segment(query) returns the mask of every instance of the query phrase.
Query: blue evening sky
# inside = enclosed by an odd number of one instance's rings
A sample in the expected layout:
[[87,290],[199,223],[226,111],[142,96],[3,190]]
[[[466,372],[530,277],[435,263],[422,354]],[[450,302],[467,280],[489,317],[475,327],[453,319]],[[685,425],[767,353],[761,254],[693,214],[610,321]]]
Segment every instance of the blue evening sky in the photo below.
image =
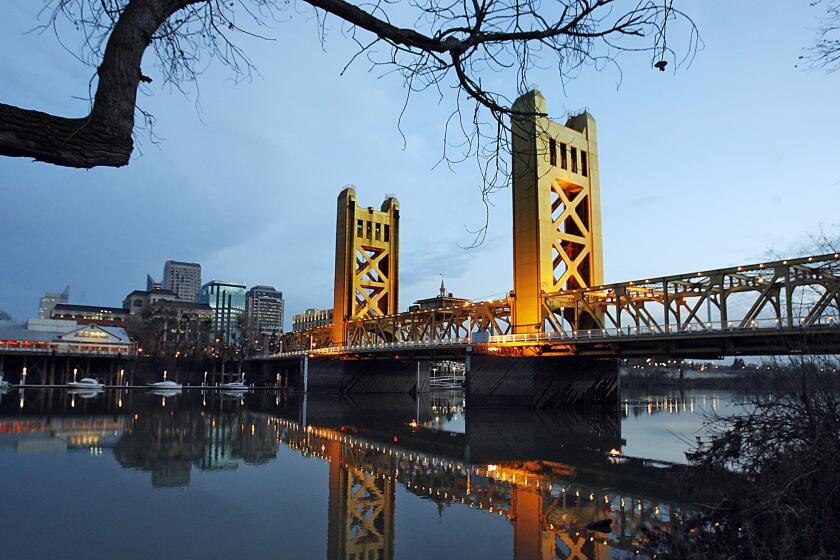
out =
[[[157,118],[157,146],[140,131],[141,149],[123,169],[70,170],[17,158],[0,158],[0,307],[21,320],[36,313],[39,295],[71,285],[71,302],[119,306],[128,291],[144,288],[147,272],[160,279],[165,258],[201,262],[204,282],[214,278],[274,285],[285,293],[288,323],[305,307],[332,307],[335,199],[343,185],[355,184],[361,205],[379,206],[387,192],[397,194],[401,205],[401,306],[436,293],[441,273],[455,295],[477,298],[499,295],[512,288],[510,190],[495,194],[489,236],[479,249],[460,249],[470,238],[465,229],[483,222],[476,165],[438,166],[449,102],[439,105],[435,93],[416,95],[403,122],[405,145],[396,126],[405,93],[400,78],[369,73],[364,62],[339,75],[353,50],[334,19],[322,50],[312,13],[300,9],[273,27],[274,42],[249,40],[244,43],[262,75],[250,83],[234,83],[229,70],[214,63],[200,79],[200,102],[155,83],[139,102]],[[621,56],[622,82],[617,71],[587,69],[564,89],[552,71],[535,72],[531,79],[547,98],[553,117],[587,106],[598,121],[606,280],[619,281],[762,260],[772,248],[790,253],[820,227],[839,223],[840,194],[840,75],[794,68],[803,47],[813,42],[818,12],[805,0],[682,2],[698,24],[704,44],[691,66],[663,73],[651,69],[649,56]],[[25,33],[34,27],[40,1],[18,0],[5,5],[0,31],[0,102],[71,116],[84,115],[90,70],[64,51],[51,34]],[[513,75],[492,78],[513,94]],[[149,58],[143,70],[157,78]]]

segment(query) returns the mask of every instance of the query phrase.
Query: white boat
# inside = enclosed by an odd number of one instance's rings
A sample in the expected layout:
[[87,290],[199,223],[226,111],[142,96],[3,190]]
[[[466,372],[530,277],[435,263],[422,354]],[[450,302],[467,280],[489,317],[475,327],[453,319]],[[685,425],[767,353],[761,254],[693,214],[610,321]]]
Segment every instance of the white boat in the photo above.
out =
[[221,387],[226,390],[248,390],[249,388],[244,382],[240,380],[241,381],[236,381],[222,384]]
[[67,390],[67,395],[77,396],[84,399],[96,398],[98,396],[104,393],[104,388],[72,388]]
[[148,387],[152,389],[163,390],[176,390],[181,391],[183,385],[170,380],[165,380],[163,381],[148,384]]
[[246,391],[250,388],[244,382],[245,377],[245,373],[241,373],[241,377],[237,380],[232,382],[222,384],[221,388],[227,391]]
[[173,397],[178,395],[183,391],[180,387],[178,388],[162,389],[154,388],[150,388],[150,394],[151,394],[163,397]]
[[79,380],[74,380],[67,383],[67,386],[76,389],[95,390],[104,389],[105,385],[97,380],[93,378],[86,377]]

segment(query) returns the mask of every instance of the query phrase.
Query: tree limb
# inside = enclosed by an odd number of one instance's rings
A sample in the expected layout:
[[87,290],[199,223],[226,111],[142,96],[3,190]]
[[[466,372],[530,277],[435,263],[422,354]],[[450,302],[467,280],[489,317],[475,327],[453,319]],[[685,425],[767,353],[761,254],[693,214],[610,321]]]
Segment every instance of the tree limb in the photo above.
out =
[[98,84],[93,105],[88,116],[81,118],[68,118],[0,103],[0,155],[19,157],[31,157],[38,161],[76,168],[90,168],[98,166],[120,167],[128,164],[133,148],[133,131],[137,88],[142,76],[140,65],[143,55],[157,29],[174,13],[188,5],[203,0],[134,0],[129,2],[117,21],[107,43],[102,61],[97,70]]

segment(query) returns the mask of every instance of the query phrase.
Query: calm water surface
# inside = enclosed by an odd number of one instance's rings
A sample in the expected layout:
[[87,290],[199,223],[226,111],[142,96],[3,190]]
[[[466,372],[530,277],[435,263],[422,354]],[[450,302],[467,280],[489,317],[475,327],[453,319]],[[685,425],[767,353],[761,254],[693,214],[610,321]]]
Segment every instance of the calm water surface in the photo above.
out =
[[[434,394],[416,401],[410,397],[306,398],[264,390],[241,395],[194,391],[168,396],[133,390],[92,393],[29,389],[7,393],[0,400],[0,522],[3,528],[2,559],[226,558],[291,559],[531,558],[635,558],[646,524],[666,526],[692,508],[663,462],[684,462],[684,452],[703,428],[703,411],[727,413],[740,407],[737,394],[703,391],[625,394],[617,410],[596,414],[540,412],[496,409],[466,409],[460,393]],[[588,523],[611,518],[611,533],[587,530]]]

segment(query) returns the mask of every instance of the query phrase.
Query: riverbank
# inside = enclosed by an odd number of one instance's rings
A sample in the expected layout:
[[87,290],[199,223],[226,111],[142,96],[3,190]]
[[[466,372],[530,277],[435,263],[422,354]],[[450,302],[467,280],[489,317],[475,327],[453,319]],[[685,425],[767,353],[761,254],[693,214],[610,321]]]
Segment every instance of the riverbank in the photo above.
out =
[[[785,368],[757,368],[737,369],[723,367],[702,371],[691,369],[667,368],[651,368],[637,369],[620,367],[620,386],[622,390],[648,390],[665,388],[734,390],[745,391],[756,389],[772,389],[778,385],[779,376],[785,376]],[[833,376],[829,380],[836,388],[840,388],[840,376]]]

